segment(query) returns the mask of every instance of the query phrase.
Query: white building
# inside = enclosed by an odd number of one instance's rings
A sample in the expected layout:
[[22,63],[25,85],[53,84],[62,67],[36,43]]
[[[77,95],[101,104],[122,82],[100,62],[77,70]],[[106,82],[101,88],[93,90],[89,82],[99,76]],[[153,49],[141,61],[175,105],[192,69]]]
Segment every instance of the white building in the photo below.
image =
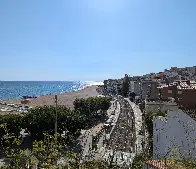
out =
[[167,158],[172,156],[178,159],[184,158],[188,160],[192,159],[196,160],[196,121],[193,119],[191,117],[181,110],[176,110],[178,111],[168,111],[167,118],[162,117],[158,117],[154,118],[153,123],[153,153],[154,159],[162,159]]
[[137,96],[138,95],[140,94],[140,89],[139,82],[137,81],[130,81],[129,88],[130,92],[134,92]]

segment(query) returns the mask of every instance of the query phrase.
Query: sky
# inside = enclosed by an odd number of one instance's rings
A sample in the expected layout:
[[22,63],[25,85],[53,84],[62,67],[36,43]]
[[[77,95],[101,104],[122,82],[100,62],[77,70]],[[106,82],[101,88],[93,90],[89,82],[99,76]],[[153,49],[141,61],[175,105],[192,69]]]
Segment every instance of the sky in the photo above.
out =
[[172,66],[183,67],[196,65],[196,0],[0,0],[0,80],[37,80],[42,81],[49,80],[67,80],[71,81],[80,80],[100,81],[110,78],[119,78],[124,76],[124,74],[135,75],[140,75],[155,72],[159,72]]

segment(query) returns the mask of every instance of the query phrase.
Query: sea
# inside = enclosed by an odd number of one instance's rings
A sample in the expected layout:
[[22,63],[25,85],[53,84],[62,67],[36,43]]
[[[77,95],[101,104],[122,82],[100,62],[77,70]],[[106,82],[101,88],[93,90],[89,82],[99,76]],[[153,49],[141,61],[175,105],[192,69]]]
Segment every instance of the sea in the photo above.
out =
[[88,86],[95,85],[102,85],[103,83],[104,82],[85,81],[0,81],[0,100],[6,100],[16,98],[21,98],[24,96],[35,96],[37,97],[43,95],[54,94],[58,94],[62,93],[75,91],[80,90]]

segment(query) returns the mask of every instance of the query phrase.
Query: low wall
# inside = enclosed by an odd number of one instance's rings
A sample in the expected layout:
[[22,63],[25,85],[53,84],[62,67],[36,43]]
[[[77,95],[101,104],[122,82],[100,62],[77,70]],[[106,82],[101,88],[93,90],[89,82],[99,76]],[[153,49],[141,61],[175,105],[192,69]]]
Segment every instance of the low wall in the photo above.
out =
[[178,105],[174,102],[170,103],[172,102],[160,102],[162,103],[158,102],[151,102],[145,101],[145,112],[148,112],[146,113],[150,112],[155,111],[159,109],[162,111],[174,110],[178,110]]

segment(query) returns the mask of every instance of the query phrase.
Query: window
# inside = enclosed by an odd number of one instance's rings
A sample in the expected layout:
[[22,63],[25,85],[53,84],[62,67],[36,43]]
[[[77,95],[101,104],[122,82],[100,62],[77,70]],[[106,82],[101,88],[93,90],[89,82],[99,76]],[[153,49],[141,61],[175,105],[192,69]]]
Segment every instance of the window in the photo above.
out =
[[178,101],[182,101],[182,98],[178,98]]
[[172,93],[172,90],[168,90],[168,93]]
[[178,91],[178,94],[182,94],[182,91]]

